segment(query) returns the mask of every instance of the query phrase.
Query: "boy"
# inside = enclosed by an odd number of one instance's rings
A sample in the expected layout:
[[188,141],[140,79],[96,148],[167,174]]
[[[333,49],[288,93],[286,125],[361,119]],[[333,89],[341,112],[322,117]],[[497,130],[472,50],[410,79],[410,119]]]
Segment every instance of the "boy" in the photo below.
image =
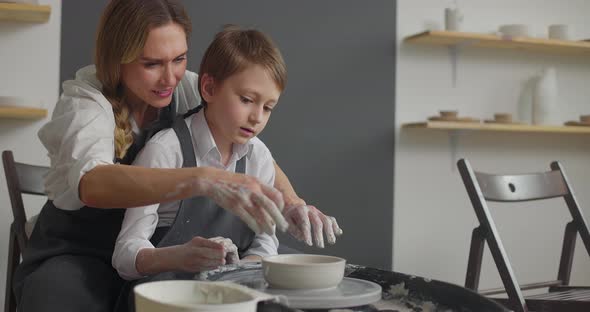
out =
[[[242,30],[234,26],[229,26],[216,35],[203,57],[199,72],[199,90],[203,104],[202,109],[189,112],[184,119],[177,119],[172,129],[167,129],[156,134],[147,144],[135,160],[134,165],[161,168],[176,168],[196,166],[208,166],[233,171],[255,177],[265,184],[273,186],[275,174],[272,156],[267,147],[256,137],[264,128],[286,85],[286,67],[279,51],[268,37],[256,30]],[[209,198],[196,197],[188,200],[171,202],[127,210],[112,258],[113,265],[124,279],[131,280],[166,272],[195,272],[211,269],[223,264],[237,262],[239,256],[244,260],[258,260],[264,256],[277,254],[278,242],[273,228],[259,229],[253,219],[247,224],[238,217],[214,204]],[[239,202],[241,197],[230,194],[219,193],[214,196],[230,200]],[[259,214],[258,218],[269,219],[268,214]],[[205,183],[219,183],[213,178]],[[256,234],[251,228],[258,229]]]

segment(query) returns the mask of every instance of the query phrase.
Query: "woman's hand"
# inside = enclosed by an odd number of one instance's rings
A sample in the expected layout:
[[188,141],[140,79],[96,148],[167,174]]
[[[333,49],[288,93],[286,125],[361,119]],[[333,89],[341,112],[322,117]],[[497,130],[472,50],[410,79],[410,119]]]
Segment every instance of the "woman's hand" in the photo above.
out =
[[236,215],[241,219],[257,234],[264,232],[271,235],[275,233],[275,226],[282,231],[286,231],[288,224],[283,216],[281,212],[284,206],[282,194],[278,190],[260,183],[256,178],[242,174],[230,172],[214,168],[206,167],[194,168],[200,170],[199,176],[184,183],[177,184],[176,192],[169,196],[174,197],[179,193],[192,192],[193,196],[202,195],[207,196],[220,206]]
[[307,245],[312,246],[312,236],[316,246],[320,248],[324,248],[324,233],[329,244],[334,244],[336,241],[336,236],[340,236],[343,232],[334,217],[327,216],[320,211],[314,206],[308,205],[303,201],[299,201],[289,205],[283,210],[283,214],[289,223],[289,233],[297,239],[306,243]]

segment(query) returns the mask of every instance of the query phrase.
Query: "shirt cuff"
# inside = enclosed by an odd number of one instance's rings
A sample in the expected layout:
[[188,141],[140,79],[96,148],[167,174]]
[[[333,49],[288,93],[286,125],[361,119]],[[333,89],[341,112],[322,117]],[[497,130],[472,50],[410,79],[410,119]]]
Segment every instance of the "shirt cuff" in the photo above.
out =
[[243,253],[242,258],[251,255],[256,255],[262,257],[277,255],[278,253],[278,240],[275,235],[271,236],[267,234],[262,234],[256,236],[253,241],[250,248]]
[[122,278],[126,280],[133,280],[141,278],[145,276],[137,271],[136,260],[138,254],[141,249],[148,248],[154,248],[153,244],[148,240],[141,240],[133,240],[116,246],[113,255],[112,264]]

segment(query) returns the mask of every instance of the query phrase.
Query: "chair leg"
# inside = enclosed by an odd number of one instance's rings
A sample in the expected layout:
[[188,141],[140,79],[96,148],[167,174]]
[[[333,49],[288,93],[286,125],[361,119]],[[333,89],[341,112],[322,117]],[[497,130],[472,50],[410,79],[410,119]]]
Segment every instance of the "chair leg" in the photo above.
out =
[[12,282],[16,268],[20,262],[20,251],[17,240],[17,237],[11,226],[9,244],[8,258],[6,280],[5,299],[5,303],[4,312],[16,312],[16,300],[13,293],[12,288]]
[[479,287],[481,268],[485,244],[485,235],[484,231],[481,226],[473,229],[469,255],[467,272],[466,277],[465,283],[465,287],[472,290],[477,291]]
[[562,283],[562,285],[569,285],[574,254],[575,245],[576,243],[577,229],[575,221],[567,223],[565,230],[561,256],[560,261],[558,274],[558,278]]
[[569,182],[564,170],[558,162],[553,162],[551,165],[552,170],[557,170],[561,171],[562,176],[567,186],[569,193],[564,198],[577,229],[578,233],[579,233],[586,250],[590,257],[590,229],[580,209],[575,196]]

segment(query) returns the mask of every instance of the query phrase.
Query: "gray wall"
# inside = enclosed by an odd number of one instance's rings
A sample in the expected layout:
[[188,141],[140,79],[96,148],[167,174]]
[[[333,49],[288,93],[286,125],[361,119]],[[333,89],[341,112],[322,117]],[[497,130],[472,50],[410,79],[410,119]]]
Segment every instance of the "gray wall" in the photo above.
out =
[[[293,183],[300,196],[326,213],[337,217],[345,233],[336,244],[323,250],[309,248],[280,236],[281,241],[311,253],[322,253],[343,256],[351,263],[390,269],[392,264],[393,186],[393,151],[394,141],[396,0],[372,0],[284,1],[262,0],[254,1],[218,0],[214,1],[185,1],[194,29],[190,42],[189,69],[196,71],[201,56],[209,42],[223,24],[230,23],[257,28],[269,34],[279,46],[287,63],[289,79],[287,87],[265,131],[261,136]],[[63,0],[61,79],[72,77],[78,67],[91,62],[94,35],[99,15],[106,1],[85,1]]]

